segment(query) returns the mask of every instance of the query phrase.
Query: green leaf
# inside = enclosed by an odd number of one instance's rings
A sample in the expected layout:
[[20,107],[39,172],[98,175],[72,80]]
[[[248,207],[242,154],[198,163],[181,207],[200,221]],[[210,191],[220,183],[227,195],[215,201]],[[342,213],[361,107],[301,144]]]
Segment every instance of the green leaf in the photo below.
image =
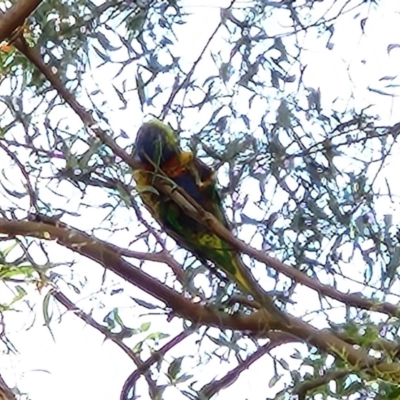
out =
[[50,304],[53,299],[52,293],[50,290],[45,296],[43,300],[42,309],[45,325],[49,331],[50,334],[53,339],[54,343],[55,342],[55,338],[53,332],[51,328],[51,322],[52,316],[50,310]]
[[145,332],[148,331],[151,325],[151,323],[150,322],[146,322],[142,324],[139,329],[141,332]]
[[179,373],[180,373],[181,369],[181,365],[184,358],[183,356],[175,359],[172,362],[169,366],[168,368],[167,375],[171,382],[175,382]]

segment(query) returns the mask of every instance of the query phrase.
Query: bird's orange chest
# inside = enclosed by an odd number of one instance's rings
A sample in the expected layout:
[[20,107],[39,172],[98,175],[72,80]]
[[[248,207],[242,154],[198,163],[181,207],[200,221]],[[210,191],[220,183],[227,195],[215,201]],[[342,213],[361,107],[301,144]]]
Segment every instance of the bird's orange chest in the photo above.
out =
[[[186,160],[186,157],[174,157],[167,162],[163,164],[158,167],[166,176],[172,179],[181,176],[185,174],[190,173],[190,169],[188,167],[188,162],[191,160]],[[146,171],[152,172],[156,172],[157,167],[147,164],[142,167]]]
[[[181,153],[179,157],[175,157],[157,168],[163,173],[177,185],[183,189],[191,197],[204,208],[209,211],[212,206],[208,191],[206,190],[208,187],[207,182],[202,182],[201,170],[196,169],[196,167],[193,163],[193,153]],[[143,175],[145,175],[146,182],[143,183],[150,187],[153,183],[154,175],[157,174],[155,165],[146,165],[144,169],[149,172]],[[160,194],[157,194],[158,198],[160,198]],[[165,203],[167,199],[163,199]]]
[[176,157],[175,158],[171,160],[164,164],[161,168],[164,173],[169,177],[171,178],[175,178],[184,174],[188,172],[187,167],[187,166],[183,164],[181,160]]

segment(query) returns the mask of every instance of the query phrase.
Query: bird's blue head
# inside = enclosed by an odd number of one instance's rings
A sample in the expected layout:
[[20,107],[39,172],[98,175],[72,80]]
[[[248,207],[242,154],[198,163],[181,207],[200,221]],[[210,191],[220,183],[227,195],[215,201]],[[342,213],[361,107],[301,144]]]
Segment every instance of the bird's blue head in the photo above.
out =
[[150,162],[155,165],[160,166],[175,158],[180,152],[178,137],[175,131],[169,126],[158,120],[153,120],[143,124],[138,132],[135,144],[136,144],[136,151],[135,151],[141,162],[146,163]]

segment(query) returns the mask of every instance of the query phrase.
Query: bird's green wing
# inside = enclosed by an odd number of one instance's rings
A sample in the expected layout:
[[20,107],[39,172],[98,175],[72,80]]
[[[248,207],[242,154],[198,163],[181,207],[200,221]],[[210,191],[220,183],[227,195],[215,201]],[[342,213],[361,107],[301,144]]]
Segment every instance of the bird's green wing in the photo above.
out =
[[[255,279],[248,268],[244,264],[240,256],[240,252],[218,236],[203,226],[199,226],[197,234],[188,235],[184,236],[187,243],[185,247],[189,248],[191,247],[196,249],[197,254],[211,261],[239,285],[244,291],[250,295],[272,314],[276,317],[284,320],[288,322],[287,316],[276,306],[271,298],[262,288]],[[196,158],[193,158],[192,164],[188,169],[197,182],[196,186],[201,193],[200,196],[197,192],[196,197],[200,199],[199,203],[204,209],[210,213],[225,227],[230,230],[231,228],[225,213],[221,199],[217,189],[217,183],[214,171],[209,167]],[[188,194],[195,198],[189,191]],[[181,185],[184,189],[186,185]]]

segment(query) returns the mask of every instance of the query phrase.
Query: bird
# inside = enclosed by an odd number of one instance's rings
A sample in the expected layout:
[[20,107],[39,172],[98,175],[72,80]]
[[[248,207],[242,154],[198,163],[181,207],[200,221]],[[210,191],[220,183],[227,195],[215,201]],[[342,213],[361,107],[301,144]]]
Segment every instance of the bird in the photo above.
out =
[[183,151],[180,146],[178,134],[168,125],[159,120],[155,119],[143,124],[138,131],[133,152],[133,156],[137,166],[133,172],[133,176],[140,196],[144,204],[154,218],[166,233],[174,239],[178,245],[186,249],[203,262],[209,261],[240,287],[243,291],[251,296],[276,319],[288,322],[287,315],[275,305],[272,299],[261,287],[243,262],[239,251],[195,218],[184,211],[171,197],[154,187],[155,178],[165,179],[173,185],[182,189],[200,206],[215,217],[225,228],[231,230],[217,187],[216,172],[201,160],[191,151]]

